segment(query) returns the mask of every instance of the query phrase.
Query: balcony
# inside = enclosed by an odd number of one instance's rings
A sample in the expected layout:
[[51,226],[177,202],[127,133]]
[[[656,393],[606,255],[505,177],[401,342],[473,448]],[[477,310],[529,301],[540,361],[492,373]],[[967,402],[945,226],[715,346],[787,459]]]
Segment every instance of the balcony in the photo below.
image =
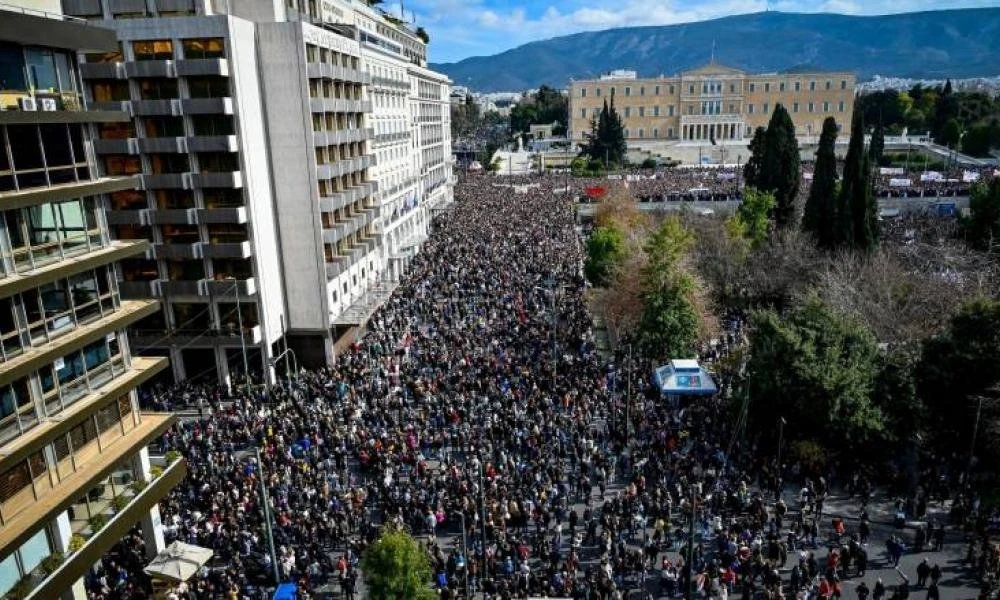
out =
[[179,244],[169,244],[157,243],[151,245],[150,249],[147,253],[147,258],[158,259],[197,259],[203,257],[201,243]]
[[724,113],[726,114],[708,115],[682,115],[680,120],[681,126],[696,124],[715,124],[719,123],[732,124],[742,124],[744,115],[737,113]]
[[123,79],[127,78],[125,65],[122,61],[115,63],[84,63],[79,65],[81,77],[86,80],[89,79]]
[[231,97],[223,97],[219,98],[193,98],[180,100],[183,115],[206,114],[225,114],[229,115],[233,114],[233,103]]
[[252,296],[257,293],[257,288],[255,279],[251,277],[245,280],[239,279],[226,280],[204,279],[199,282],[201,295],[208,296],[228,298],[235,298],[238,294],[241,298]]
[[230,75],[229,70],[229,64],[227,60],[219,58],[217,59],[187,59],[176,61],[176,73],[180,76],[196,76],[213,75],[227,77]]
[[208,136],[194,136],[186,138],[186,151],[191,152],[234,152],[238,151],[238,145],[236,135],[210,135]]
[[141,61],[132,61],[124,63],[126,76],[130,78],[176,78],[178,74],[174,60],[143,60]]
[[180,137],[164,137],[150,138],[146,137],[137,139],[139,150],[144,153],[187,153],[184,142],[186,138]]
[[372,80],[371,76],[367,73],[356,69],[325,63],[311,62],[307,64],[307,77],[311,79],[319,78],[356,83],[367,85],[371,84]]
[[144,190],[157,189],[190,189],[190,181],[184,176],[187,174],[176,173],[174,174],[142,174],[140,178],[141,182],[141,188]]
[[130,338],[133,344],[144,347],[168,347],[177,345],[186,347],[210,348],[219,346],[230,347],[239,347],[244,344],[249,345],[257,345],[263,342],[263,331],[260,325],[244,327],[242,338],[239,329],[235,327],[196,329],[143,330],[137,329],[130,330]]
[[363,129],[349,129],[333,131],[313,132],[313,140],[314,146],[324,146],[341,144],[362,141],[370,139],[372,134],[372,129],[367,128]]
[[362,155],[325,164],[317,165],[317,177],[320,179],[329,179],[356,172],[374,165],[374,155]]
[[132,101],[132,114],[135,116],[181,116],[182,101],[178,99],[159,99],[145,100],[141,99]]
[[150,280],[148,281],[122,281],[118,282],[119,293],[123,299],[143,299],[156,298],[160,296],[159,280]]
[[201,253],[206,258],[222,259],[243,258],[249,258],[252,254],[252,248],[249,241],[242,242],[201,244]]
[[132,102],[128,100],[124,100],[120,101],[94,102],[88,104],[88,111],[121,112],[125,113],[130,118],[135,116]]
[[248,221],[247,207],[241,206],[240,207],[222,208],[212,208],[196,209],[196,217],[195,222],[198,224],[242,224]]
[[159,291],[161,297],[188,296],[200,296],[200,291],[199,280],[159,280]]
[[[143,487],[129,485],[119,497],[125,500],[120,509],[111,508],[115,501],[103,497],[106,512],[111,510],[106,524],[98,532],[89,532],[89,536],[84,536],[85,542],[78,550],[68,555],[60,565],[49,575],[37,582],[25,600],[36,600],[59,597],[62,592],[68,589],[97,562],[138,522],[162,499],[183,480],[186,474],[186,460],[180,459],[167,465],[159,475],[150,479]],[[143,415],[143,425],[148,418],[157,426],[161,425],[160,415]],[[71,522],[71,526],[76,530],[80,526]]]
[[152,225],[192,225],[196,223],[195,209],[146,209],[144,218],[145,224]]
[[140,152],[140,147],[137,138],[126,138],[124,139],[95,139],[92,141],[94,152],[99,155],[108,154],[119,154],[138,155]]
[[216,172],[194,173],[188,174],[191,187],[196,188],[242,188],[243,184],[242,171],[233,171],[231,172]]
[[373,109],[370,101],[324,98],[314,98],[310,100],[310,110],[314,113],[326,112],[337,113],[370,113]]

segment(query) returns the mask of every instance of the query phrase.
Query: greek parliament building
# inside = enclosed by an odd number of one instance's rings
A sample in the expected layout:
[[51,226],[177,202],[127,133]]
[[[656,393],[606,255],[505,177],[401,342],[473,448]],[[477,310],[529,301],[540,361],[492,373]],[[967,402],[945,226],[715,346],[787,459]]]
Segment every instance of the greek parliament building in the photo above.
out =
[[183,459],[168,465],[150,457],[147,446],[173,423],[173,415],[140,412],[134,388],[169,366],[166,357],[137,357],[126,328],[158,311],[156,300],[123,298],[118,278],[124,263],[144,256],[152,246],[147,239],[113,240],[101,204],[111,194],[133,194],[141,182],[131,174],[108,175],[95,159],[91,131],[127,126],[130,115],[120,110],[88,110],[77,64],[77,52],[111,52],[118,46],[113,32],[50,15],[0,10],[0,333],[0,596],[45,600],[87,597],[81,577],[127,533],[141,531],[150,558],[164,547],[157,504],[186,474]]
[[847,72],[818,72],[751,74],[714,63],[670,77],[638,78],[634,71],[613,71],[595,80],[572,81],[570,85],[570,138],[574,144],[581,144],[605,101],[613,98],[617,112],[623,119],[626,139],[630,148],[663,152],[688,147],[739,145],[745,147],[757,127],[767,125],[776,103],[785,106],[795,125],[797,135],[803,138],[820,135],[824,118],[831,116],[842,126],[848,123],[852,114],[855,91],[855,75]]
[[64,14],[113,32],[117,42],[102,52],[87,51],[81,58],[82,93],[90,108],[124,114],[127,118],[94,125],[93,157],[109,177],[137,176],[139,187],[109,193],[105,217],[114,239],[145,242],[145,250],[121,262],[121,297],[156,302],[160,308],[144,316],[130,329],[133,342],[143,356],[169,356],[174,379],[232,381],[232,374],[249,372],[270,377],[298,366],[316,366],[333,362],[336,340],[348,337],[385,300],[426,237],[431,215],[453,202],[448,78],[426,68],[426,43],[411,26],[357,0],[61,0]]

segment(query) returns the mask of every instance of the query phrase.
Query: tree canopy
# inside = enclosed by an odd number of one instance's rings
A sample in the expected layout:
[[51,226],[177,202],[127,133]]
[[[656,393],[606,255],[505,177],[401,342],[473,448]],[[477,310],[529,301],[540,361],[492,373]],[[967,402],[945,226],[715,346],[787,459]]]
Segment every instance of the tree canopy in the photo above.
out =
[[765,134],[765,142],[764,155],[762,163],[763,171],[760,175],[758,189],[773,192],[776,202],[774,213],[775,221],[779,228],[796,224],[796,200],[799,188],[801,175],[799,146],[795,134],[795,127],[786,109],[779,103],[775,107]]
[[969,215],[961,220],[966,241],[974,248],[988,252],[993,252],[1000,238],[1000,178],[994,177],[988,182],[979,182],[973,186],[970,194]]
[[432,574],[428,553],[410,535],[403,531],[388,529],[365,552],[361,561],[361,568],[369,597],[373,600],[431,600],[436,597],[430,586]]
[[837,202],[838,186],[837,161],[835,153],[835,144],[838,133],[837,125],[833,117],[827,117],[824,121],[817,151],[812,183],[804,210],[802,228],[814,237],[818,246],[825,249],[831,249],[837,245]]
[[592,284],[599,287],[608,283],[614,270],[625,256],[625,240],[623,232],[614,226],[603,226],[595,229],[587,241],[587,256],[584,266],[584,274]]
[[757,127],[754,131],[753,136],[749,145],[750,155],[743,169],[744,181],[745,185],[751,187],[760,188],[763,169],[763,159],[765,152],[765,145],[766,129],[763,127]]
[[511,130],[516,133],[527,133],[531,125],[559,123],[559,127],[554,131],[554,135],[560,135],[565,132],[568,110],[568,98],[553,87],[543,84],[536,92],[523,94],[521,99],[511,108]]
[[772,193],[759,191],[753,188],[744,188],[743,199],[739,206],[733,219],[739,233],[749,240],[751,247],[758,247],[767,241],[770,231],[770,224],[769,215],[776,205],[776,201]]
[[585,156],[594,161],[602,161],[609,165],[624,165],[627,149],[623,122],[614,105],[613,97],[610,103],[605,100],[601,110],[597,117],[591,120],[591,131],[584,134],[585,141],[581,149],[581,155]]

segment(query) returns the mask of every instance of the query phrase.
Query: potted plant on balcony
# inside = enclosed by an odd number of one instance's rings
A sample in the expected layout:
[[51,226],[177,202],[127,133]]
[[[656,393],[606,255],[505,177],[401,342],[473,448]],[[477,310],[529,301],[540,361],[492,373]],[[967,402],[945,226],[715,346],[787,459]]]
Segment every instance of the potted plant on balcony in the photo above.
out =
[[41,561],[41,571],[47,576],[55,572],[64,561],[64,555],[60,552],[57,551],[52,553]]
[[28,574],[19,580],[7,593],[4,597],[4,600],[22,600],[30,594],[34,587],[33,577],[32,574]]
[[135,495],[139,494],[148,486],[148,482],[140,479],[137,479],[131,483],[130,487]]
[[175,462],[182,456],[178,451],[174,450],[169,450],[165,455],[165,459],[167,466]]
[[99,513],[94,515],[88,520],[88,524],[93,534],[97,534],[107,523],[108,519],[104,514]]
[[86,542],[86,539],[82,535],[78,534],[73,534],[70,539],[68,548],[70,552],[75,552],[81,549]]
[[150,469],[151,478],[155,479],[161,476],[164,470],[162,466],[157,465],[153,465]]
[[116,513],[119,513],[128,505],[129,499],[122,495],[117,495],[112,500],[112,505]]

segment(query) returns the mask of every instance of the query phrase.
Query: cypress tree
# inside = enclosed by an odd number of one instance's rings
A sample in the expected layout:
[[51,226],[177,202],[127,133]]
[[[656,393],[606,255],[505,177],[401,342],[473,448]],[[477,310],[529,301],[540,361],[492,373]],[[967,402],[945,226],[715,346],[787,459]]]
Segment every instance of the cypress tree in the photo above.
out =
[[773,111],[765,136],[765,146],[764,159],[762,164],[763,170],[759,177],[760,181],[759,189],[773,192],[776,200],[775,219],[778,227],[786,227],[795,223],[795,203],[801,178],[800,155],[794,125],[786,109],[779,102]]
[[855,249],[869,253],[875,250],[878,244],[877,202],[874,195],[872,171],[873,165],[869,152],[864,152],[859,182],[854,191],[852,210],[855,221]]
[[880,118],[873,132],[869,148],[869,153],[872,164],[875,167],[880,166],[883,158],[885,141],[884,140],[884,127],[881,118]]
[[855,111],[853,116],[851,134],[847,154],[845,160],[841,188],[837,199],[836,216],[835,245],[845,247],[854,247],[855,241],[855,221],[852,215],[854,189],[859,184],[860,174],[863,168],[864,156],[864,142],[863,119],[860,111]]
[[765,143],[766,131],[764,127],[757,127],[749,146],[750,154],[746,164],[743,169],[744,181],[746,187],[760,188],[760,180],[763,169],[762,165],[765,152]]
[[837,168],[835,150],[835,144],[838,133],[837,125],[833,117],[827,117],[824,121],[817,151],[812,183],[804,211],[802,228],[813,236],[819,247],[826,249],[834,248],[837,242],[836,236],[837,218],[836,210],[837,198]]

